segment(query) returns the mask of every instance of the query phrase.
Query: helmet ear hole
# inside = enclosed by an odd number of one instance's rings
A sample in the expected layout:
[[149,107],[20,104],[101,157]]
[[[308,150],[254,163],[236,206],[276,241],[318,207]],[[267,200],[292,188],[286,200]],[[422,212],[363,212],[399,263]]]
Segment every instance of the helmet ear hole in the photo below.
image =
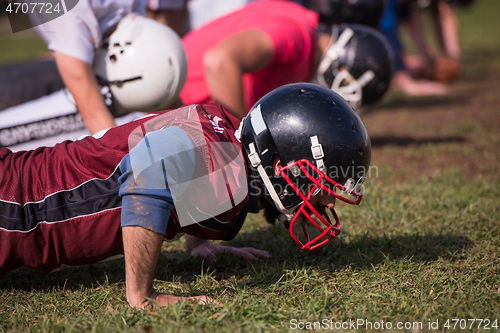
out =
[[274,173],[276,176],[280,176],[280,174],[281,174],[279,170],[282,166],[281,162],[277,154],[273,158],[273,169]]
[[109,60],[113,63],[114,63],[118,60],[117,59],[116,55],[112,54],[114,55],[109,56]]

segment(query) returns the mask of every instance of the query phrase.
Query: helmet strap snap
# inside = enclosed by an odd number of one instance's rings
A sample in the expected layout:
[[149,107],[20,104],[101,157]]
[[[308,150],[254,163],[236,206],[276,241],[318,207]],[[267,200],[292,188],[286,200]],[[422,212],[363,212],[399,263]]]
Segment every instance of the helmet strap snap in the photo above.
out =
[[255,145],[252,141],[249,145],[249,149],[250,153],[248,155],[250,162],[254,168],[256,168],[265,186],[275,205],[278,209],[281,212],[291,220],[293,217],[293,210],[289,210],[285,208],[276,192],[272,183],[262,165],[261,160],[255,147]]
[[316,164],[319,170],[323,172],[325,171],[325,167],[323,159],[324,155],[324,152],[321,144],[320,144],[317,136],[312,136],[311,138],[310,136],[311,145],[311,149],[312,155],[316,162]]

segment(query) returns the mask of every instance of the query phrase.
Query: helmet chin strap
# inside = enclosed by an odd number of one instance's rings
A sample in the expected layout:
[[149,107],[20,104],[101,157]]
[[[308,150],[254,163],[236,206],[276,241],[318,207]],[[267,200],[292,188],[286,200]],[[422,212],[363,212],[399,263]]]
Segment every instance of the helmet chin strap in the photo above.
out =
[[322,146],[319,142],[317,135],[312,137],[310,137],[311,145],[311,149],[312,155],[316,162],[318,169],[322,172],[326,171],[325,170],[325,166],[323,161],[324,153]]
[[368,70],[360,76],[357,80],[344,68],[339,70],[330,86],[324,79],[324,73],[329,69],[333,62],[337,60],[341,54],[343,54],[347,44],[354,35],[354,31],[350,28],[346,28],[338,38],[337,40],[333,41],[334,29],[332,32],[332,37],[330,43],[322,57],[317,72],[317,79],[318,83],[329,88],[338,93],[356,110],[361,105],[362,99],[362,88],[376,76],[372,70]]
[[290,220],[292,219],[294,214],[293,210],[289,210],[284,207],[275,190],[270,180],[261,163],[261,160],[256,150],[253,142],[249,144],[250,153],[248,155],[250,161],[253,167],[256,168],[275,205],[278,209],[281,212]]
[[[254,143],[253,142],[249,144],[250,154],[249,152],[248,157],[253,167],[256,168],[276,207],[284,216],[279,218],[281,223],[286,217],[286,220],[290,221],[293,219],[295,208],[301,204],[303,203],[301,202],[290,210],[285,208],[282,203],[278,195],[275,190],[273,185],[264,169],[262,165],[261,160],[256,150]],[[316,162],[317,167],[321,172],[325,172],[325,166],[323,160],[324,154],[322,146],[319,142],[317,135],[310,138],[311,142],[311,151],[312,155]]]
[[332,64],[343,53],[345,48],[347,44],[354,35],[354,31],[350,28],[346,28],[342,33],[335,41],[333,36],[334,32],[332,30],[332,35],[330,43],[323,55],[318,67],[317,76],[318,83],[324,86],[328,86],[324,78],[324,74]]

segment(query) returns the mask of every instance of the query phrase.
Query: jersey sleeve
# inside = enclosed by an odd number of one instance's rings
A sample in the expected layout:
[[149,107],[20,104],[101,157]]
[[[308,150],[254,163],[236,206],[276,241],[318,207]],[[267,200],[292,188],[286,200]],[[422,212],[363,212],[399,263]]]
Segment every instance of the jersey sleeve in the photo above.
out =
[[[101,35],[98,21],[88,2],[80,1],[81,2],[70,11],[60,17],[39,25],[35,27],[35,30],[45,42],[48,46],[49,50],[62,53],[69,56],[76,58],[92,65],[94,54],[94,50],[101,44]],[[35,24],[44,19],[44,17],[35,14],[30,17]]]
[[174,206],[176,198],[182,195],[192,177],[196,163],[195,145],[187,134],[178,127],[174,126],[147,134],[123,159],[120,165],[120,170],[122,174],[119,179],[120,185],[119,194],[122,198],[121,226],[140,226],[165,235],[170,214]]

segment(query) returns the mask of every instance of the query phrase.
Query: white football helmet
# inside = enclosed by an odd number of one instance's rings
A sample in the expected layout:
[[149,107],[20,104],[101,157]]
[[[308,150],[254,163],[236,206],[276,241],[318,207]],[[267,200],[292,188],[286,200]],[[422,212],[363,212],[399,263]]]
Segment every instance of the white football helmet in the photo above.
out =
[[112,108],[115,116],[120,116],[130,112],[139,111],[157,111],[167,108],[178,96],[186,80],[187,70],[187,58],[180,37],[170,28],[151,19],[132,13],[122,19],[115,30],[96,52],[94,63],[94,72],[101,84],[109,87],[112,95],[113,104]]

